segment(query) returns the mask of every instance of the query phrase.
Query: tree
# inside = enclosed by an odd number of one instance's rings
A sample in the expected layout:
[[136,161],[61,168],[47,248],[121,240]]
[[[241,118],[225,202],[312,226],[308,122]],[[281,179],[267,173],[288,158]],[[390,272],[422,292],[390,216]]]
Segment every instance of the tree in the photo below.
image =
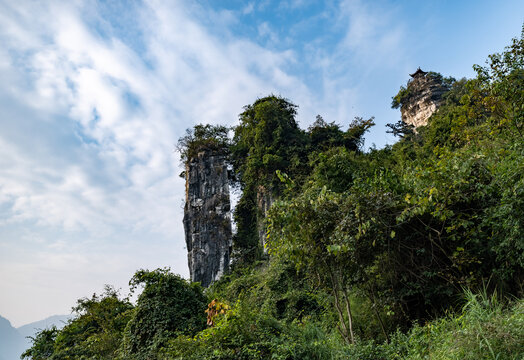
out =
[[21,355],[21,359],[41,360],[45,360],[50,359],[54,352],[54,346],[57,335],[59,330],[54,326],[49,329],[44,329],[38,332],[34,337],[30,337],[32,342],[32,346],[28,349]]
[[230,139],[229,139],[228,135],[230,128],[221,125],[199,124],[192,129],[186,129],[186,135],[178,139],[177,150],[180,152],[181,160],[184,164],[192,158],[196,156],[198,152],[205,150],[209,150],[226,155],[229,154]]
[[414,127],[413,125],[404,123],[402,120],[400,120],[393,124],[391,123],[386,124],[386,127],[390,129],[386,131],[386,133],[390,133],[401,138],[412,136],[414,133]]
[[503,127],[508,121],[520,136],[524,136],[524,25],[523,25],[520,39],[516,38],[512,39],[512,44],[505,48],[505,52],[490,55],[484,67],[478,65],[474,65],[474,69],[477,73],[476,84],[480,93],[483,95],[481,104],[492,116],[494,121],[493,125]]
[[308,133],[310,140],[310,144],[313,151],[318,150],[323,151],[333,147],[344,146],[344,133],[341,129],[339,125],[335,124],[335,122],[327,123],[320,115],[316,115],[316,120],[308,129]]
[[376,260],[382,251],[389,227],[387,219],[393,216],[394,212],[388,211],[388,205],[391,201],[387,191],[377,192],[356,191],[337,193],[330,191],[325,186],[320,189],[314,187],[306,189],[303,193],[289,200],[276,202],[269,215],[269,245],[270,254],[277,253],[294,262],[298,268],[305,268],[307,273],[318,279],[318,285],[330,291],[334,299],[334,306],[339,317],[339,330],[342,337],[349,343],[355,343],[354,328],[350,297],[350,290],[367,282]]
[[355,117],[352,122],[351,122],[345,135],[346,142],[345,145],[348,150],[353,151],[359,151],[362,147],[364,143],[364,135],[371,127],[375,125],[374,120],[374,116],[368,119],[364,119],[361,117]]
[[263,202],[270,203],[272,199],[278,197],[283,188],[276,174],[277,170],[289,172],[294,175],[300,172],[302,166],[306,164],[306,137],[303,131],[299,129],[295,118],[297,106],[288,100],[277,96],[271,95],[257,100],[251,105],[246,105],[240,116],[240,124],[234,128],[231,157],[235,176],[242,190],[242,194],[234,213],[234,218],[237,225],[237,232],[233,239],[234,259],[236,263],[248,263],[258,258],[261,252],[258,235],[258,229],[262,226],[264,214],[259,204]]
[[191,283],[166,269],[157,269],[153,271],[145,270],[138,270],[130,281],[131,290],[135,291],[138,287],[143,286],[143,290],[137,301],[137,305],[125,330],[121,353],[124,358],[147,359],[169,339],[181,334],[192,335],[206,327],[206,313],[207,301],[203,294],[203,288],[197,283]]
[[271,95],[257,100],[251,105],[246,105],[240,116],[240,123],[234,130],[234,134],[232,150],[232,156],[234,168],[240,182],[243,187],[253,184],[261,185],[276,191],[281,186],[275,174],[276,170],[286,171],[290,168],[296,167],[300,161],[300,157],[305,139],[304,134],[299,128],[295,118],[297,106],[284,98]]
[[325,151],[335,147],[344,147],[350,151],[356,151],[360,150],[363,144],[363,136],[374,123],[374,117],[366,120],[360,117],[355,117],[349,126],[346,132],[342,131],[339,125],[334,122],[328,123],[319,115],[317,115],[316,120],[308,129],[308,134],[310,138],[310,144],[312,151]]

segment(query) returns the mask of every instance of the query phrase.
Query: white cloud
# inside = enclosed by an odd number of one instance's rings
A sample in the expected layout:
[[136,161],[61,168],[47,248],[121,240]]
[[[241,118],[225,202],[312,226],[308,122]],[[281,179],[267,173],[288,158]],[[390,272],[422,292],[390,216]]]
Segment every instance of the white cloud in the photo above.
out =
[[[287,71],[297,56],[293,51],[276,52],[265,49],[245,39],[223,39],[210,33],[189,15],[194,10],[159,2],[149,2],[138,21],[146,46],[140,55],[116,38],[105,38],[88,27],[82,17],[86,4],[63,6],[53,2],[47,7],[39,5],[38,18],[55,18],[52,22],[35,21],[36,26],[30,26],[37,13],[29,11],[29,7],[4,5],[6,13],[16,14],[16,22],[7,21],[2,35],[13,55],[4,61],[5,72],[14,71],[22,77],[12,88],[3,90],[10,93],[13,98],[39,112],[31,122],[49,121],[48,132],[66,123],[76,133],[63,135],[73,137],[66,146],[52,145],[45,141],[47,156],[60,157],[60,152],[72,152],[70,158],[60,164],[25,153],[12,144],[9,153],[20,153],[17,160],[6,164],[0,174],[5,180],[1,196],[14,199],[12,220],[34,219],[44,224],[61,225],[73,229],[104,229],[117,232],[131,222],[150,229],[161,229],[164,236],[173,235],[178,225],[166,225],[180,219],[179,209],[174,210],[171,202],[183,190],[175,190],[166,201],[165,190],[180,185],[176,155],[172,151],[174,144],[185,128],[199,122],[218,123],[235,123],[242,106],[267,93],[278,93],[286,95],[302,106],[301,116],[313,119],[318,104],[336,119],[344,118],[357,95],[354,75],[348,69],[356,57],[379,51],[394,52],[402,35],[400,29],[388,34],[378,33],[385,18],[373,14],[360,2],[345,2],[341,7],[341,19],[346,15],[348,27],[347,35],[334,54],[323,53],[318,59],[324,70],[324,97],[317,99],[303,82]],[[266,22],[259,26],[260,35],[276,38]],[[158,217],[150,216],[152,208],[159,208]],[[128,211],[131,201],[125,199],[133,199],[132,211]],[[17,46],[20,39],[25,40],[22,46]]]
[[[13,322],[28,321],[19,309],[31,307],[31,290],[51,309],[65,305],[50,294],[74,283],[75,296],[98,283],[113,282],[123,283],[130,275],[130,270],[149,265],[172,265],[176,272],[187,274],[180,205],[184,189],[174,145],[186,128],[200,122],[234,124],[243,106],[268,93],[296,94],[295,99],[307,97],[307,87],[284,69],[295,58],[292,52],[271,52],[245,39],[220,37],[210,33],[190,15],[193,10],[172,4],[150,2],[144,6],[136,24],[144,40],[143,54],[138,52],[117,38],[102,34],[87,24],[85,16],[97,17],[96,7],[81,2],[64,6],[61,2],[15,4],[3,2],[2,6],[0,37],[7,48],[1,51],[0,71],[13,81],[0,85],[1,101],[5,114],[0,121],[7,131],[0,134],[0,205],[7,216],[0,221],[0,232],[7,234],[3,243],[7,261],[2,263],[0,286],[8,291],[24,293],[24,300],[16,302],[13,297],[0,303],[1,315],[17,314]],[[16,237],[33,243],[24,253],[18,250]],[[99,248],[109,247],[113,253],[101,256]],[[30,280],[32,276],[45,287],[38,287]],[[17,290],[17,278],[24,287]],[[35,236],[26,234],[24,228],[30,230]],[[74,279],[86,279],[82,285]],[[159,256],[158,251],[172,257]]]
[[259,36],[263,38],[267,38],[270,45],[273,46],[277,45],[279,41],[278,42],[278,37],[276,33],[271,29],[269,24],[266,22],[262,22],[262,23],[258,25],[258,30]]
[[[358,2],[344,2],[333,26],[342,28],[347,35],[330,52],[322,44],[322,34],[316,43],[304,49],[270,50],[241,35],[232,34],[227,27],[238,22],[232,11],[215,11],[198,6],[152,0],[134,7],[132,16],[126,16],[125,33],[137,34],[136,41],[112,28],[111,18],[105,18],[98,3],[78,1],[66,4],[56,1],[39,3],[0,2],[0,38],[5,45],[0,51],[0,74],[5,81],[0,84],[0,126],[0,209],[5,216],[0,221],[0,233],[6,236],[0,243],[9,262],[3,264],[0,285],[16,293],[16,278],[24,283],[23,293],[29,296],[31,275],[49,286],[45,293],[48,309],[59,312],[51,302],[58,300],[50,293],[63,291],[65,283],[77,289],[74,296],[98,284],[109,283],[123,284],[135,268],[171,265],[176,272],[187,274],[182,224],[183,180],[179,178],[178,155],[173,150],[178,137],[196,123],[235,124],[243,106],[270,93],[284,95],[300,106],[299,117],[305,126],[320,112],[329,121],[347,121],[350,114],[358,115],[360,72],[354,72],[353,64],[375,58],[376,67],[384,63],[384,54],[397,53],[403,29],[391,25],[391,19]],[[317,71],[323,89],[311,89],[293,68],[305,61],[311,62],[306,71]],[[273,43],[280,41],[269,23],[262,22],[256,31]],[[5,306],[30,308],[31,295],[23,305],[12,300],[0,302],[0,314]],[[256,11],[254,1],[241,10],[246,14]],[[30,247],[22,253],[16,243],[20,239]],[[292,1],[292,6],[307,6],[304,1]],[[220,31],[212,24],[214,19],[220,24]],[[393,28],[390,33],[383,33],[384,27]],[[77,277],[86,280],[78,285]]]
[[254,2],[249,2],[242,10],[242,14],[247,15],[247,14],[251,14],[254,10]]

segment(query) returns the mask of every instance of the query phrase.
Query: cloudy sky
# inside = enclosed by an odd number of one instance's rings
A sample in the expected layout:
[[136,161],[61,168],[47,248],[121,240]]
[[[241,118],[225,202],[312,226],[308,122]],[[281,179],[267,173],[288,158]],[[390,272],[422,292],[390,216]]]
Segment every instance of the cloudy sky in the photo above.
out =
[[200,122],[234,125],[243,106],[271,93],[285,96],[299,106],[298,121],[305,128],[319,114],[346,127],[354,116],[375,117],[377,125],[367,137],[366,144],[381,147],[396,140],[385,132],[384,124],[399,120],[399,112],[389,108],[391,97],[418,66],[458,78],[473,76],[472,63],[483,63],[489,53],[500,51],[521,31],[524,11],[523,1],[318,1],[300,0],[278,1],[52,1],[0,0],[0,259],[0,314],[18,326],[55,314],[67,314],[77,299],[100,291],[106,283],[128,290],[127,283],[136,269],[170,266],[173,271],[188,277],[182,222],[184,186],[174,145],[187,128]]

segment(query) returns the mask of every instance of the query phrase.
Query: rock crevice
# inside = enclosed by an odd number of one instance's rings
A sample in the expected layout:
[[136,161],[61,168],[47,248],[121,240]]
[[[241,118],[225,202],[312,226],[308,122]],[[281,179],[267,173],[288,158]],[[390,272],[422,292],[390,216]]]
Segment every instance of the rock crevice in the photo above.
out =
[[274,203],[275,199],[274,195],[263,186],[259,184],[257,194],[257,207],[258,211],[257,222],[257,229],[259,241],[259,245],[263,253],[267,253],[266,244],[267,235],[267,231],[265,221],[266,215],[270,207]]

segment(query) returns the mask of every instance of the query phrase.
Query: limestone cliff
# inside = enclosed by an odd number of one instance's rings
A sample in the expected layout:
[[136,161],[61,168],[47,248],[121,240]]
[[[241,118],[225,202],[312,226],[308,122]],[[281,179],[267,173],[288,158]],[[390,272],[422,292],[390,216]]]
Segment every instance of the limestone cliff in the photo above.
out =
[[231,228],[229,187],[227,165],[225,156],[215,151],[206,149],[189,159],[186,164],[186,201],[183,220],[188,254],[188,259],[191,281],[200,282],[205,288],[217,280],[228,269],[229,263],[232,232]]
[[265,254],[267,251],[265,246],[266,242],[266,234],[267,230],[265,224],[265,220],[266,214],[269,209],[275,200],[274,195],[263,186],[259,184],[257,194],[257,206],[258,210],[257,223],[257,227],[259,242],[259,246]]
[[412,125],[416,128],[427,125],[429,117],[435,112],[442,102],[442,96],[447,90],[433,73],[426,73],[419,68],[416,72],[410,75],[412,78],[408,83],[407,89],[408,93],[408,97],[402,102],[401,111],[402,121],[407,124]]

